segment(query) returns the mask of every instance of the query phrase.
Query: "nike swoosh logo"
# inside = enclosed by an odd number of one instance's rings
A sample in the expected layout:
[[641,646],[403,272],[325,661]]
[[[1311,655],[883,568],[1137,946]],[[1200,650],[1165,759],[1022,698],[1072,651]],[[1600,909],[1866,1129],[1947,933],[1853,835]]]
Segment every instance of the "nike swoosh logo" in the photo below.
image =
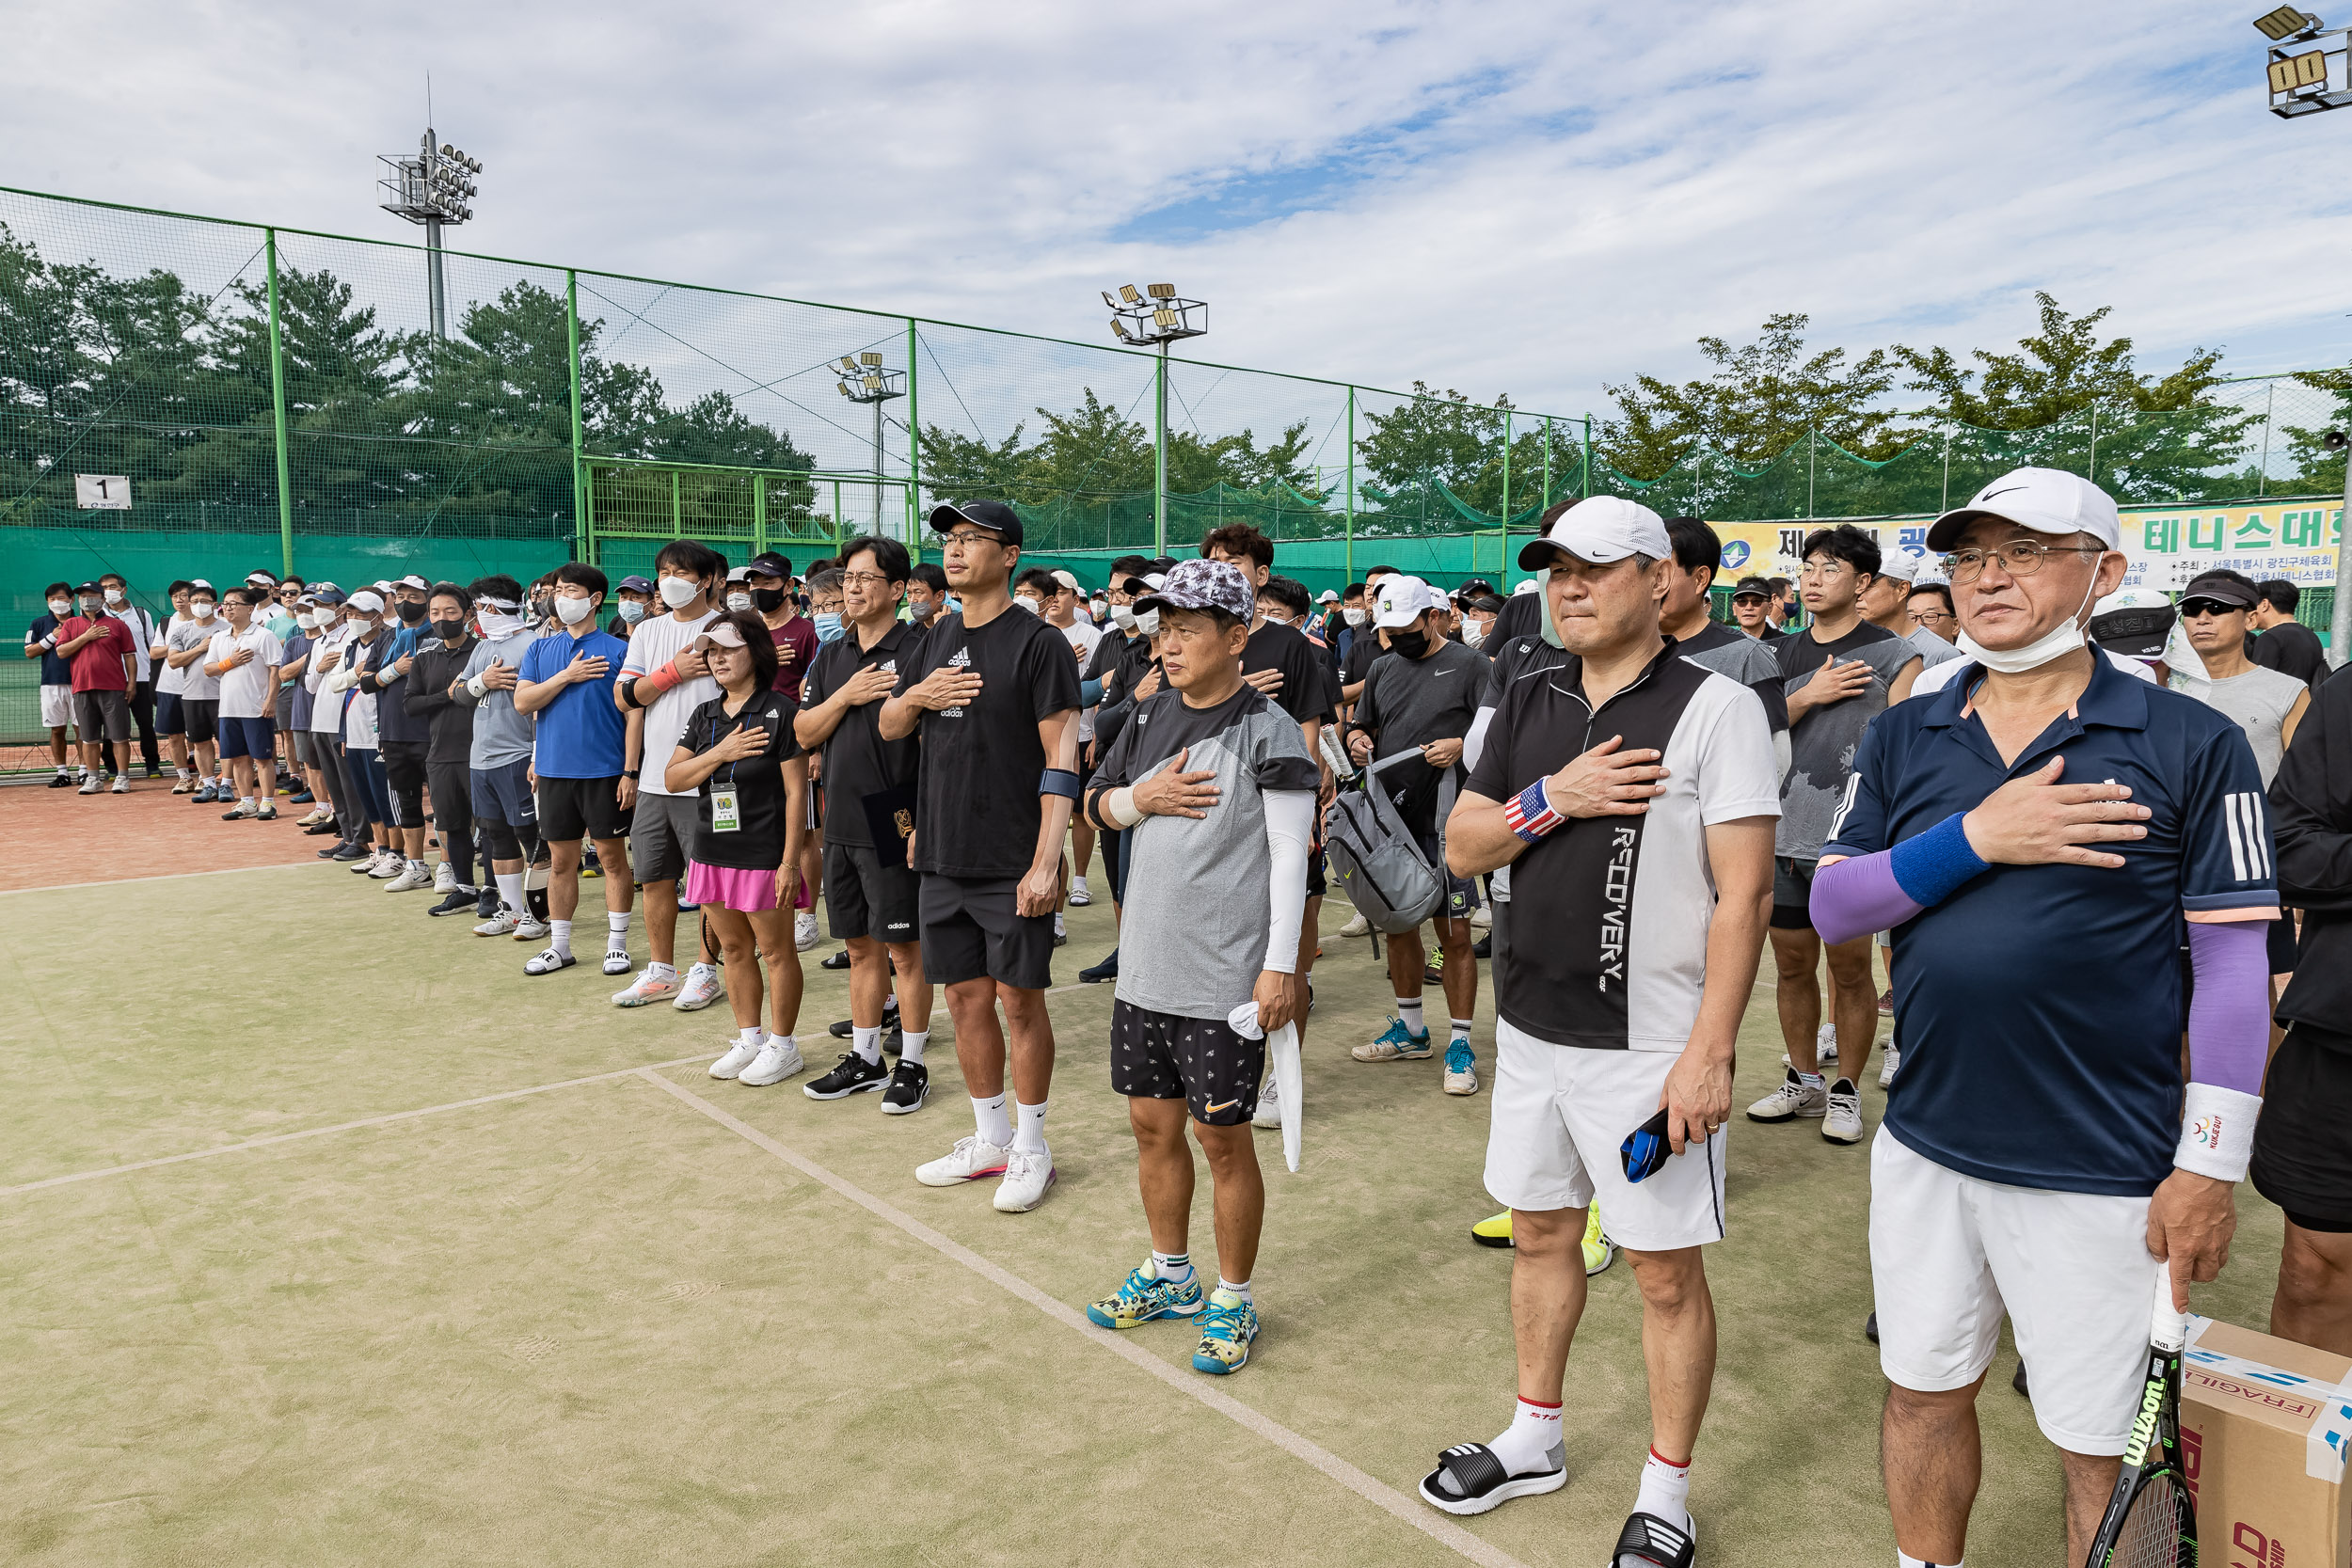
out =
[[1216,1114],[1223,1110],[1232,1108],[1238,1105],[1238,1098],[1219,1104],[1208,1104],[1203,1108],[1210,1114]]

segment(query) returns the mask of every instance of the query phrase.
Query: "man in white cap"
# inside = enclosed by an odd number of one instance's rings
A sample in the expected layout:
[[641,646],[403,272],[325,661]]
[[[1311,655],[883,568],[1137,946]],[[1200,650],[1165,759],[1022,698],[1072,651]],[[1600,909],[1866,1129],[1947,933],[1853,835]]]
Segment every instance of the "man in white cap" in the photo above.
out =
[[[1812,887],[1811,920],[1832,943],[1892,928],[1899,956],[1894,1006],[1905,1050],[1900,1083],[1872,1148],[1870,1249],[1886,1400],[1881,1454],[1901,1565],[1960,1563],[1980,1468],[1975,1403],[2007,1314],[2031,1377],[2036,1423],[2062,1451],[2070,1562],[2083,1561],[2137,1413],[2153,1307],[2185,1308],[2190,1281],[2216,1278],[2234,1230],[2233,1184],[2246,1174],[2270,1031],[2264,935],[2279,911],[2266,804],[2252,750],[2228,716],[2124,673],[2085,647],[2085,621],[2126,572],[2114,500],[2077,475],[2026,467],[1996,481],[1929,531],[1954,593],[1967,665],[1947,690],[1888,707],[1864,734]],[[2193,971],[2185,1098],[2181,1061],[2184,928]]]
[[1547,572],[1542,594],[1559,650],[1525,662],[1503,694],[1448,829],[1450,869],[1466,875],[1513,867],[1513,895],[1494,923],[1498,1047],[1485,1183],[1514,1213],[1512,1310],[1519,1367],[1515,1418],[1496,1439],[1446,1449],[1419,1495],[1446,1513],[1468,1515],[1565,1484],[1568,1454],[1562,1407],[1566,1361],[1586,1294],[1582,1239],[1596,1196],[1605,1191],[1612,1232],[1629,1256],[1642,1294],[1652,1428],[1633,1509],[1608,1561],[1691,1562],[1690,1470],[1715,1364],[1715,1321],[1701,1248],[1724,1237],[1724,1137],[1739,1023],[1751,991],[1770,905],[1779,771],[1763,702],[1747,685],[1692,660],[1660,625],[1679,569],[1666,525],[1645,507],[1605,496],[1574,504],[1519,555],[1520,568]]
[[1911,597],[1915,584],[1931,574],[1925,553],[1902,547],[1883,551],[1879,571],[1863,589],[1856,603],[1863,619],[1908,643],[1922,658],[1922,670],[1962,657],[1955,645],[1931,631],[1922,630],[1911,615]]
[[[1443,956],[1442,979],[1451,1022],[1442,1087],[1450,1094],[1470,1095],[1479,1087],[1470,1034],[1479,981],[1469,916],[1479,907],[1475,882],[1444,872],[1438,836],[1440,797],[1450,800],[1449,780],[1458,785],[1463,745],[1478,705],[1488,665],[1487,657],[1442,635],[1451,613],[1444,595],[1418,578],[1398,574],[1381,578],[1374,622],[1389,655],[1373,661],[1348,726],[1348,751],[1359,766],[1414,751],[1421,760],[1400,763],[1378,779],[1445,883],[1445,895],[1433,921]],[[1422,1007],[1426,952],[1418,930],[1387,941],[1388,966],[1397,1012],[1381,1036],[1350,1053],[1361,1063],[1426,1059],[1434,1050]]]

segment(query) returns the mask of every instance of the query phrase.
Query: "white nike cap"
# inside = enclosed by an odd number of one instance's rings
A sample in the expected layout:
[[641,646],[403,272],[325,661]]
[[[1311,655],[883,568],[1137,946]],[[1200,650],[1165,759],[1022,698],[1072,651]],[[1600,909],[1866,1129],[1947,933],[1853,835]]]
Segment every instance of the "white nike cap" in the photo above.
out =
[[2081,477],[2061,470],[2030,467],[2018,468],[1980,489],[1965,506],[1943,513],[1930,528],[1926,542],[1931,552],[1949,551],[1971,522],[1983,515],[1997,517],[2035,531],[2059,535],[2089,532],[2109,550],[2121,549],[2121,526],[2116,501],[2106,492]]
[[1517,562],[1521,570],[1534,570],[1556,564],[1556,554],[1564,551],[1592,564],[1607,564],[1638,553],[1661,561],[1673,555],[1673,546],[1662,519],[1652,510],[1618,497],[1599,496],[1579,501],[1557,517],[1546,534],[1522,547]]
[[1899,547],[1883,553],[1881,567],[1878,575],[1914,584],[1924,575],[1931,576],[1926,557],[1909,549]]
[[1396,629],[1409,625],[1427,610],[1442,608],[1446,601],[1438,591],[1418,578],[1398,574],[1384,578],[1378,593],[1375,619],[1375,626],[1385,629]]

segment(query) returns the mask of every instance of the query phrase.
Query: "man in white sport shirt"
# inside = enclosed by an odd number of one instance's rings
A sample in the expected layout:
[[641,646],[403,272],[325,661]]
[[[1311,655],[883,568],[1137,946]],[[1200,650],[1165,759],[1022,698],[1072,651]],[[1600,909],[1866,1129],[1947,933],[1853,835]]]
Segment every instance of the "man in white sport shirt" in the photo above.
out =
[[204,672],[217,683],[220,705],[218,720],[221,755],[230,763],[237,800],[222,820],[276,819],[274,799],[276,741],[274,713],[278,667],[286,660],[282,642],[255,618],[256,609],[268,598],[265,589],[251,586],[229,591],[224,607],[227,626],[213,637],[204,658]]

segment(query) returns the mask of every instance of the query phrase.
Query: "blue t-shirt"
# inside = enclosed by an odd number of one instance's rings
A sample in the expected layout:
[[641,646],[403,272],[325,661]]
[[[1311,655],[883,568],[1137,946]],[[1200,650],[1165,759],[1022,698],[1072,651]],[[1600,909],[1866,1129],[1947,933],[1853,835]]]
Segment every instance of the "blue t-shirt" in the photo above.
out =
[[[40,684],[46,686],[71,686],[70,662],[53,652],[44,652],[40,657]],[[56,615],[46,611],[29,625],[26,639],[27,645],[37,642],[58,629],[63,623]]]
[[605,678],[565,686],[548,705],[536,710],[534,768],[542,778],[599,779],[619,776],[626,765],[626,718],[614,703],[613,685],[628,650],[626,641],[590,625],[577,637],[559,632],[539,637],[524,654],[517,678],[536,684],[551,679],[580,656],[603,657],[609,665]]
[[2037,1189],[2145,1197],[2170,1173],[2179,1132],[2185,1017],[2181,955],[2187,920],[2262,918],[2278,904],[2263,783],[2242,730],[2216,709],[2124,674],[2101,658],[2081,699],[2008,765],[1977,716],[1963,711],[1977,671],[1935,693],[1894,705],[1873,719],[1857,751],[1846,799],[1833,821],[1823,857],[1875,854],[1978,805],[2000,784],[2064,756],[2061,783],[2122,783],[2151,814],[2145,839],[2099,846],[2122,855],[2124,867],[1996,864],[1895,930],[1895,1012],[1903,1062],[1885,1111],[1884,1128],[1915,1152],[1968,1177]]

